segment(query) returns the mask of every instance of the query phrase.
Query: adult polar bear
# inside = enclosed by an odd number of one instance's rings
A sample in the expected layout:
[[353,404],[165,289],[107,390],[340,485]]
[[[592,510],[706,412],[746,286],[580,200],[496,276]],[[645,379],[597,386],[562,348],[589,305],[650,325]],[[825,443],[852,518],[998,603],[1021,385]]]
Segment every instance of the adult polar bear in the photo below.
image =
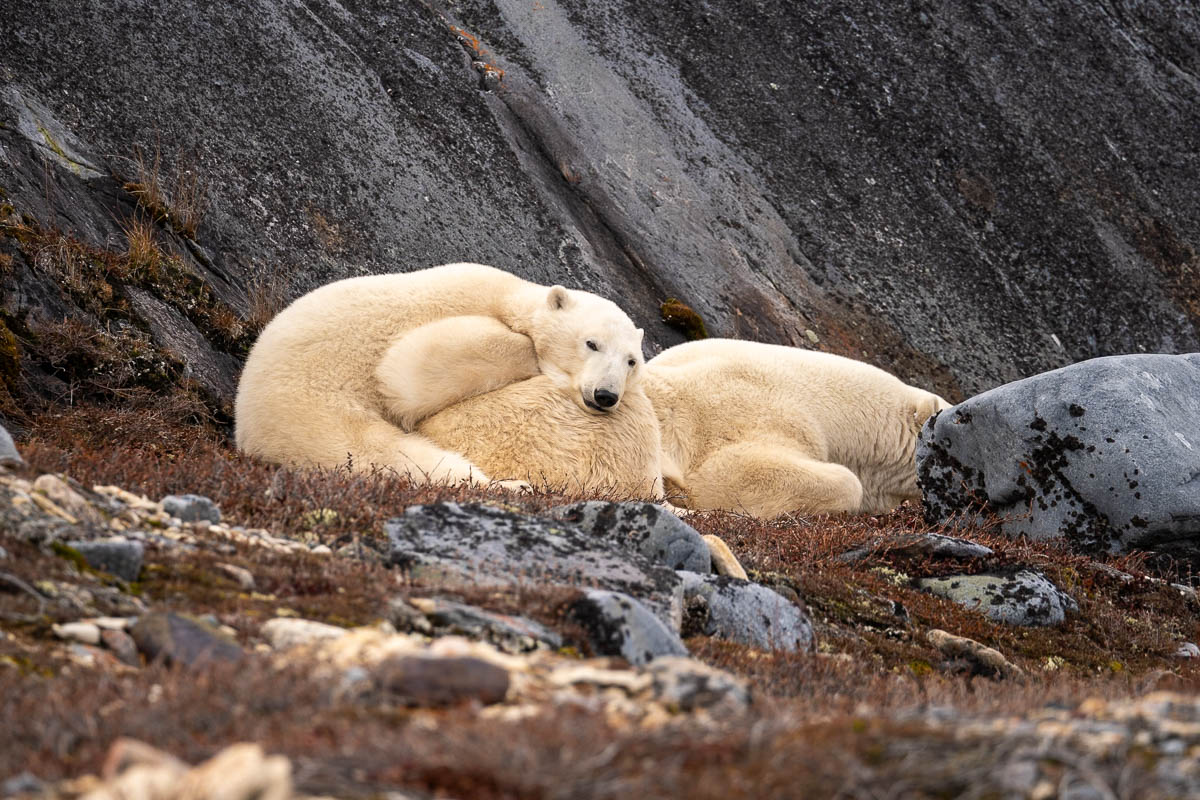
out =
[[[877,367],[835,355],[755,342],[711,339],[671,347],[646,364],[640,381],[654,409],[657,430],[646,434],[647,414],[640,404],[627,410],[624,426],[635,435],[608,436],[617,419],[585,418],[529,381],[515,383],[446,409],[423,423],[420,429],[436,441],[461,450],[485,468],[543,483],[570,483],[571,472],[586,469],[590,480],[599,485],[620,483],[623,470],[632,470],[656,453],[671,502],[693,510],[724,509],[770,518],[786,512],[881,512],[921,495],[916,485],[914,453],[917,434],[927,417],[949,404],[939,396],[908,385]],[[577,458],[565,462],[560,450],[548,446],[565,426],[568,420],[577,444],[590,435],[594,455],[582,466]],[[487,421],[502,419],[519,428],[524,445],[517,450]]]
[[880,513],[921,495],[916,484],[915,449],[918,432],[930,415],[950,405],[940,396],[909,385],[873,365],[836,355],[777,345],[710,338],[670,348],[647,363],[645,384],[661,426],[664,478],[684,495],[676,502],[689,508],[741,511],[767,519],[789,511]]
[[350,461],[356,468],[389,467],[420,482],[488,484],[488,474],[459,453],[454,453],[409,429],[424,416],[464,398],[542,373],[542,387],[582,414],[606,415],[619,409],[629,376],[642,368],[641,333],[615,304],[586,292],[537,285],[499,269],[462,262],[408,273],[350,278],[321,287],[295,301],[266,326],[247,358],[235,400],[236,442],[243,451],[278,463],[334,467]]

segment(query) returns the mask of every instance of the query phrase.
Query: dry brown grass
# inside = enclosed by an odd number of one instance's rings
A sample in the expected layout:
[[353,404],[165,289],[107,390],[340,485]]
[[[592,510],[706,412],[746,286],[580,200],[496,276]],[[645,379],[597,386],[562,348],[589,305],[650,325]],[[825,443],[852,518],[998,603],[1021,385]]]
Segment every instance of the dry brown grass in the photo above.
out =
[[277,278],[273,276],[259,275],[252,280],[248,288],[249,310],[244,320],[246,328],[256,335],[288,304],[288,293],[285,285]]
[[129,273],[139,275],[143,280],[156,281],[161,278],[161,266],[164,258],[157,241],[157,226],[150,218],[141,214],[136,214],[119,225],[126,237],[126,249],[124,255],[124,261]]
[[151,154],[137,146],[129,161],[131,176],[123,182],[123,187],[145,211],[153,222],[170,226],[176,232],[194,239],[207,204],[207,195],[197,169],[182,156],[174,160],[174,166],[170,173],[165,172],[161,151],[157,144]]

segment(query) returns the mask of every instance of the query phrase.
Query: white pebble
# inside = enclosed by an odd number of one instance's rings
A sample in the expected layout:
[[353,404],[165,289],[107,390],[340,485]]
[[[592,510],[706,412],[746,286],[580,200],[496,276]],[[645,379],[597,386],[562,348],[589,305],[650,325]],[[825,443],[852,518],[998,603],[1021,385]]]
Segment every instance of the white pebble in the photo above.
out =
[[74,623],[56,624],[52,627],[53,633],[61,639],[95,645],[101,641],[101,630],[97,625],[89,622],[72,622]]

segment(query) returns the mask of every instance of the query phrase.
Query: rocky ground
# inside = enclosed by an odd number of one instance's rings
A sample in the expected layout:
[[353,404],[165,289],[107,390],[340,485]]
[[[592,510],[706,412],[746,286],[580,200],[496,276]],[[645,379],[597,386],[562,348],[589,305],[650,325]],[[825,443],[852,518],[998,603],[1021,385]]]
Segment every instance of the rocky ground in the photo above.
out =
[[[1200,605],[1185,576],[1149,570],[1142,555],[1089,559],[1050,543],[1014,542],[987,525],[953,533],[928,527],[915,507],[876,517],[791,518],[768,524],[730,514],[698,514],[679,526],[637,504],[564,507],[572,497],[418,489],[392,479],[281,470],[241,458],[216,436],[170,424],[155,431],[129,411],[91,409],[19,442],[24,460],[0,476],[0,704],[0,777],[7,795],[151,797],[161,783],[205,793],[218,784],[237,796],[560,797],[666,796],[1181,797],[1200,790],[1200,700],[1196,699]],[[710,548],[699,534],[720,536],[745,567],[751,581],[713,575]],[[483,570],[486,541],[502,541],[512,567]]]

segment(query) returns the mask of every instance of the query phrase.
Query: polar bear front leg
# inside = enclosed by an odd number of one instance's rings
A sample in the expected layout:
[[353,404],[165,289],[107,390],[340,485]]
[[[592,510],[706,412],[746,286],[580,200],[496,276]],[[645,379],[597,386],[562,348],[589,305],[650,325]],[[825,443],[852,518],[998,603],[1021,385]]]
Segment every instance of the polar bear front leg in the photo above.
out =
[[855,473],[840,465],[815,460],[796,450],[767,442],[738,442],[716,450],[685,476],[686,506],[692,509],[715,509],[742,512],[767,520],[793,510],[803,513],[834,513],[858,510],[862,500],[863,488]]
[[466,315],[445,318],[414,328],[398,338],[389,346],[376,370],[376,376],[389,418],[406,431],[412,431],[421,420],[462,400],[540,374],[532,339],[513,331],[494,317]]

